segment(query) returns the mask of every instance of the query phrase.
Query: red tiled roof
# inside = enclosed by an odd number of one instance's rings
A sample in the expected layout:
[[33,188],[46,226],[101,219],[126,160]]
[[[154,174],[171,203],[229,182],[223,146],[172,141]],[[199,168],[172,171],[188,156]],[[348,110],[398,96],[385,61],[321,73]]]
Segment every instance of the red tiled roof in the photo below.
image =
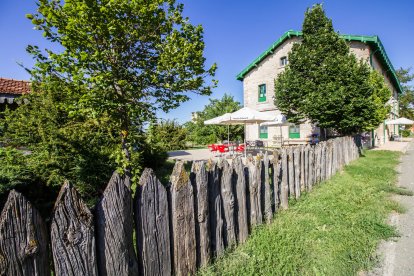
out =
[[31,91],[30,86],[30,81],[16,80],[4,78],[0,78],[0,93],[5,94],[14,94],[19,95],[32,92]]

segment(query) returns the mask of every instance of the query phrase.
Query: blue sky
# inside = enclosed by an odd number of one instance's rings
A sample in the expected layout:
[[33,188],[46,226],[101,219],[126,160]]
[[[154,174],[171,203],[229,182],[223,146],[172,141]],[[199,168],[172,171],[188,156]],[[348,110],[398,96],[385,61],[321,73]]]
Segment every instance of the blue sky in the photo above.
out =
[[[205,53],[208,66],[215,62],[219,65],[215,78],[220,82],[210,97],[219,98],[225,93],[232,94],[238,101],[242,102],[242,82],[238,81],[235,76],[282,35],[288,29],[300,30],[306,8],[320,2],[300,0],[257,0],[253,1],[215,0],[184,0],[184,14],[189,17],[192,24],[200,24],[204,26],[206,48]],[[382,42],[391,61],[395,68],[414,66],[414,0],[397,0],[393,1],[375,0],[358,1],[352,0],[324,0],[324,5],[327,16],[333,20],[335,30],[345,34],[372,35],[378,35]],[[25,19],[25,14],[34,12],[36,8],[35,2],[31,0],[0,0],[0,32],[2,36],[0,50],[0,77],[19,79],[29,79],[29,75],[16,63],[20,62],[29,67],[34,63],[24,50],[27,44],[43,46],[47,45],[39,31],[35,31],[29,20]],[[193,95],[191,100],[175,110],[170,111],[167,115],[160,112],[160,116],[184,122],[190,120],[191,112],[202,110],[207,103],[209,97]]]

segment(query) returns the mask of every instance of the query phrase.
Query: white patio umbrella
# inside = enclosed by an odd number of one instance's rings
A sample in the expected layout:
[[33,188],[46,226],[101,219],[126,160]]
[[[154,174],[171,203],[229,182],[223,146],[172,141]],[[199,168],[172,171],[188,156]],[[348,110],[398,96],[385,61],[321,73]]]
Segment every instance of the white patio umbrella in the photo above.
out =
[[231,113],[226,113],[222,115],[205,121],[204,122],[205,125],[227,125],[228,135],[228,142],[229,140],[229,125],[231,124],[227,122],[229,122]]
[[397,119],[386,121],[387,126],[388,125],[410,125],[414,124],[414,121],[403,117]]
[[[222,125],[231,125],[242,124],[245,126],[250,123],[256,123],[256,124],[268,121],[271,121],[275,119],[275,116],[263,113],[248,107],[245,107],[241,109],[232,113],[227,113],[221,116],[205,121],[204,124],[210,124],[214,123]],[[245,152],[246,157],[246,132],[244,136]]]

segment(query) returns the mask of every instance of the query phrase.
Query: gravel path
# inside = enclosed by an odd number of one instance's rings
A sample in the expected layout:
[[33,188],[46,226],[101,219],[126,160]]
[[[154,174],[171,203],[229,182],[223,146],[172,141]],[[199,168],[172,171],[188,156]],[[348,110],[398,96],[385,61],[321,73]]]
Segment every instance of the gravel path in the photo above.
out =
[[[394,198],[402,204],[407,210],[407,212],[403,214],[392,214],[389,219],[389,223],[397,227],[401,237],[396,239],[384,242],[381,244],[378,251],[381,258],[381,262],[379,266],[372,271],[366,273],[362,273],[362,275],[375,276],[414,276],[414,196],[402,196],[396,195]],[[407,188],[412,191],[414,191],[414,142],[411,142],[408,147],[406,152],[402,157],[402,161],[398,169],[400,174],[398,185]]]

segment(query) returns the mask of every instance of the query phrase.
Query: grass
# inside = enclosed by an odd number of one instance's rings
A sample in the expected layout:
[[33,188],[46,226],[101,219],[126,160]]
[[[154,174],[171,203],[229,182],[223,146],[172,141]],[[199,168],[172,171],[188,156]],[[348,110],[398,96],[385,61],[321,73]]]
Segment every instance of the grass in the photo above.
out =
[[398,204],[390,199],[390,193],[406,193],[407,190],[395,187],[397,173],[395,168],[399,161],[399,153],[387,151],[368,151],[365,156],[358,159],[328,181],[314,188],[312,192],[303,195],[300,200],[290,205],[289,209],[278,213],[271,224],[255,228],[247,242],[233,250],[227,252],[213,264],[200,271],[199,275],[355,275],[360,271],[369,269],[376,262],[375,253],[380,240],[398,236],[396,230],[385,222],[391,211],[400,212],[405,210]]

